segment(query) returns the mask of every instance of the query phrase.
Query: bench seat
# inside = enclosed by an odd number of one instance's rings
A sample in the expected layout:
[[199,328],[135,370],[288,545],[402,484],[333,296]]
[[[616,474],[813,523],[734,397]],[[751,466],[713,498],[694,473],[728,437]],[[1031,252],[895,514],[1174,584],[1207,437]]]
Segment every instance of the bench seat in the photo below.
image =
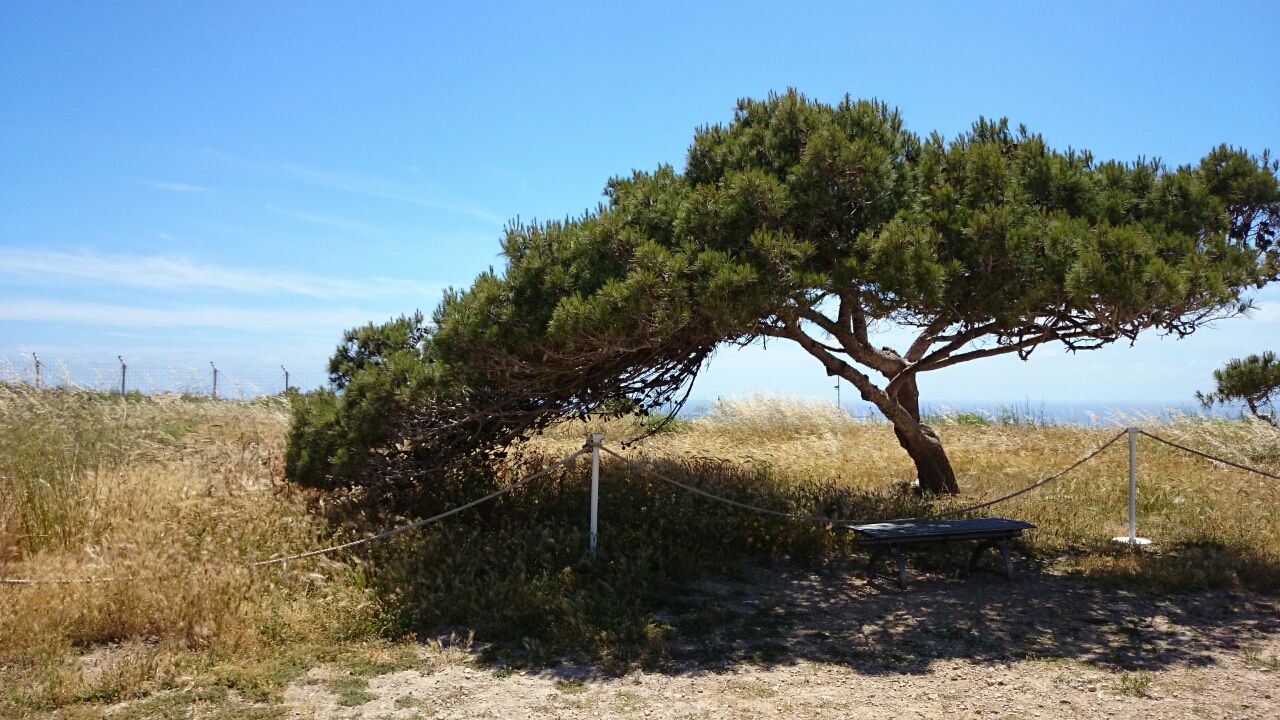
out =
[[926,519],[864,524],[850,524],[844,526],[858,535],[858,544],[873,548],[867,572],[869,577],[874,577],[875,563],[886,553],[891,553],[897,566],[900,586],[906,588],[906,566],[902,551],[903,546],[922,543],[974,540],[982,541],[975,549],[970,559],[969,570],[973,570],[982,552],[990,548],[998,549],[1002,555],[1006,577],[1012,578],[1012,563],[1007,543],[1008,539],[1019,536],[1027,529],[1034,529],[1034,525],[1021,521],[1004,518],[971,518],[973,519],[933,520]]

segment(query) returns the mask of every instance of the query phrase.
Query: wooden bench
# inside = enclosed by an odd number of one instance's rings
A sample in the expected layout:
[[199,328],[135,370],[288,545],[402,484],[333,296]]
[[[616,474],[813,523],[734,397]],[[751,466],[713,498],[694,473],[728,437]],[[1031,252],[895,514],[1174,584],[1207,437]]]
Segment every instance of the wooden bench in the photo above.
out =
[[962,540],[981,540],[971,555],[968,570],[972,571],[983,551],[993,547],[1001,552],[1006,578],[1012,578],[1012,565],[1007,540],[1022,535],[1022,530],[1035,528],[1031,523],[1003,518],[978,518],[950,520],[917,520],[844,526],[858,534],[858,544],[873,548],[867,571],[869,578],[874,577],[876,563],[886,553],[891,553],[898,571],[899,585],[904,588],[907,584],[905,560],[902,551],[904,546],[923,543],[946,542]]

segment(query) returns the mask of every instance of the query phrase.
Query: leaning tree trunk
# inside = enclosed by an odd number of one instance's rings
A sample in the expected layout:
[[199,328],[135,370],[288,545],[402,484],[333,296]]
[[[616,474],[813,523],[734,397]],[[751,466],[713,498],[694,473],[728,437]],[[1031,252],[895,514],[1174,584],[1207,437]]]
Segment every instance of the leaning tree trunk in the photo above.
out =
[[[862,399],[875,405],[892,423],[900,444],[912,458],[916,466],[919,486],[924,493],[954,494],[959,492],[956,477],[936,432],[921,421],[919,406],[919,392],[914,372],[899,378],[901,357],[886,348],[880,359],[889,361],[891,368],[879,367],[880,372],[890,379],[889,387],[883,390],[875,386],[868,377],[833,355],[826,346],[814,340],[793,325],[770,331],[767,335],[792,339],[824,364],[828,374],[846,379],[858,389]],[[851,357],[860,355],[855,352],[849,352]],[[833,334],[839,335],[838,327]]]
[[902,428],[895,424],[894,430],[900,444],[908,453],[916,466],[919,485],[922,492],[944,494],[955,494],[959,490],[955,475],[941,442],[935,431],[927,425],[916,422],[914,428]]
[[908,453],[916,466],[919,485],[922,492],[942,494],[956,494],[959,490],[954,471],[937,434],[931,427],[921,422],[918,387],[913,376],[901,388],[894,399],[906,410],[909,417],[894,421],[894,430],[899,443]]

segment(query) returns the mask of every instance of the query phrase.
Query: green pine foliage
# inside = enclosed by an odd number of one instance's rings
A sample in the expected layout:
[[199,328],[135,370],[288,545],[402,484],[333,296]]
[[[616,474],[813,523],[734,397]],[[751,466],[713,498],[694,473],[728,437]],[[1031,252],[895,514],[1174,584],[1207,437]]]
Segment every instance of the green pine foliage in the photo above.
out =
[[293,416],[286,455],[286,471],[293,480],[316,487],[332,487],[351,479],[355,471],[367,468],[372,455],[385,453],[393,439],[398,419],[416,405],[432,401],[440,384],[440,366],[434,359],[427,327],[420,312],[378,325],[371,324],[348,331],[328,367],[333,388],[307,393],[291,393]]
[[[959,137],[919,136],[886,103],[848,98],[830,106],[792,91],[740,103],[731,122],[698,129],[682,173],[667,165],[609,180],[603,204],[575,218],[509,226],[502,243],[505,272],[485,271],[468,289],[448,291],[429,328],[417,317],[349,333],[332,366],[337,393],[301,401],[290,472],[311,477],[351,471],[359,459],[407,446],[436,449],[441,457],[503,446],[561,417],[665,407],[688,385],[717,347],[764,337],[797,342],[831,373],[844,378],[893,422],[927,489],[955,491],[954,477],[936,434],[921,422],[917,375],[984,356],[1029,353],[1049,343],[1074,351],[1095,348],[1151,330],[1183,336],[1210,320],[1238,315],[1250,306],[1246,292],[1277,278],[1280,256],[1274,243],[1280,199],[1276,162],[1224,144],[1194,164],[1169,168],[1157,160],[1097,161],[1088,151],[1054,149],[1041,136],[1002,120],[981,119]],[[866,331],[880,321],[897,322],[919,333],[910,348],[875,348]]]
[[1274,352],[1266,351],[1259,355],[1250,355],[1242,359],[1231,359],[1221,368],[1213,372],[1217,392],[1207,394],[1196,393],[1206,408],[1214,404],[1243,403],[1253,416],[1277,426],[1275,402],[1280,395],[1280,362]]

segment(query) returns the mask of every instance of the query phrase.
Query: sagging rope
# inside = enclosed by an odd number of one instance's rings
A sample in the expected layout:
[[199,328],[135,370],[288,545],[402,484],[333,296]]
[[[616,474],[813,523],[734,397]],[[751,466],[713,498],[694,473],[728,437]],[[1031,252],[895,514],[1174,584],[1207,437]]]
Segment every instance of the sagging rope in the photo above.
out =
[[[560,467],[567,467],[577,458],[591,451],[585,447],[513,483],[467,503],[422,520],[344,543],[287,556],[246,563],[240,566],[252,569],[304,559],[338,551],[412,531],[447,518],[516,490]],[[0,578],[0,585],[77,584],[116,582],[138,579],[138,576],[68,579]]]
[[[247,563],[242,566],[253,569],[335,552],[408,532],[442,520],[518,489],[560,467],[568,466],[577,458],[590,452],[590,446],[586,446],[554,463],[509,485],[470,502],[428,518],[349,542],[292,555]],[[832,518],[820,515],[805,515],[763,508],[720,496],[674,479],[648,466],[643,466],[602,445],[601,450],[628,465],[676,487],[721,503],[758,513],[794,520],[844,526],[862,523],[854,520]],[[1101,445],[1069,466],[1032,484],[998,498],[962,508],[932,515],[897,519],[881,522],[899,522],[938,519],[961,515],[998,504],[1035,490],[1065,475],[1098,455],[1125,435],[1127,431],[1121,431]],[[133,580],[138,576],[62,579],[0,578],[0,585],[73,584],[100,583]],[[1146,437],[1209,460],[1278,480],[1278,475],[1205,453],[1144,431],[1137,431]]]
[[1194,449],[1149,433],[1139,429],[1138,433],[1151,439],[1212,461],[1217,462],[1242,470],[1258,474],[1276,480],[1280,480],[1280,475],[1275,474],[1218,457]]
[[841,526],[860,524],[868,522],[901,522],[938,519],[964,514],[1001,503],[1031,491],[1060,478],[1104,451],[1127,433],[1123,430],[1066,468],[1025,487],[999,498],[970,506],[933,515],[873,521],[862,521],[850,519],[838,519],[820,515],[804,515],[759,507],[714,494],[670,477],[648,466],[643,466],[602,445],[601,449],[625,464],[679,488],[721,503],[758,513],[800,521]]
[[428,518],[380,533],[345,543],[293,555],[248,563],[247,567],[254,568],[308,558],[341,550],[408,532],[447,518],[511,492],[551,472],[556,468],[569,465],[574,459],[590,451],[586,448],[582,448],[554,463],[511,484],[470,502]]
[[819,515],[803,515],[763,508],[716,495],[696,487],[674,479],[654,469],[650,466],[642,466],[638,463],[622,456],[609,448],[601,445],[600,449],[627,465],[667,483],[687,491],[721,503],[758,513],[795,520],[835,524],[843,524],[851,521],[839,520]]
[[1050,482],[1060,478],[1099,454],[1121,438],[1125,436],[1126,431],[1121,431],[1109,440],[1068,467],[1033,484],[993,500],[931,516],[927,519],[942,518],[964,514],[998,504],[1032,491]]

